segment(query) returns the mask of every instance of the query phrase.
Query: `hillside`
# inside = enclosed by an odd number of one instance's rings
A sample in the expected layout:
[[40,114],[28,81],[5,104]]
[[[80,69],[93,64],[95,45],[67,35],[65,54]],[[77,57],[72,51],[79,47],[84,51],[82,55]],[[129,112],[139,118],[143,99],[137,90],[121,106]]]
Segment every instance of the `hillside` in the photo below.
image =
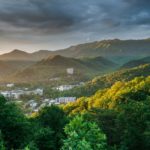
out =
[[0,61],[0,78],[5,76],[5,75],[10,73],[13,72],[14,69],[11,64],[5,63],[7,62]]
[[32,59],[32,60],[36,61],[40,61],[45,58],[49,57],[47,56],[53,55],[51,51],[45,50],[41,50],[34,52],[30,54],[30,55]]
[[[108,88],[103,90],[99,90],[95,93],[88,97],[82,97],[73,102],[63,106],[64,111],[71,117],[82,115],[88,122],[90,121],[95,122],[99,125],[106,135],[108,143],[112,146],[119,147],[116,149],[122,149],[122,143],[125,143],[128,150],[149,150],[149,145],[142,139],[147,139],[148,144],[150,138],[144,133],[149,133],[149,125],[146,123],[149,122],[150,98],[150,76],[146,77],[139,77],[127,82],[121,81],[115,83]],[[76,127],[78,121],[74,122]],[[80,129],[83,130],[83,128]]]
[[120,70],[113,73],[111,73],[107,75],[97,77],[92,80],[88,82],[84,85],[80,87],[75,88],[69,91],[62,93],[62,95],[69,96],[67,95],[71,96],[70,95],[79,97],[84,96],[90,96],[94,94],[97,91],[101,89],[107,88],[113,85],[115,82],[120,81],[129,81],[136,77],[138,77],[142,76],[146,77],[150,75],[150,64],[145,64],[147,65],[143,65],[136,67],[133,68]]
[[[81,60],[82,59],[69,58],[58,55],[53,55],[55,56],[50,56],[46,59],[44,59],[29,67],[19,72],[13,76],[11,76],[11,78],[14,82],[26,82],[33,81],[37,82],[38,81],[48,81],[53,79],[54,78],[60,78],[64,79],[68,78],[71,80],[80,81],[86,80],[96,75],[97,74],[101,74],[105,72],[109,71],[116,67],[116,64],[106,59],[101,57],[89,59],[85,60],[87,59]],[[72,75],[68,75],[66,69],[69,68],[73,68],[74,70],[74,74]],[[70,81],[67,79],[67,83],[68,82]],[[7,78],[8,81],[10,78]]]
[[74,102],[72,103],[68,103],[68,104],[64,106],[64,108],[67,112],[68,113],[72,115],[72,114],[86,112],[84,111],[89,111],[94,108],[112,109],[116,109],[116,108],[121,106],[121,103],[126,105],[134,101],[135,102],[140,102],[148,100],[150,92],[149,93],[150,80],[150,76],[146,76],[148,77],[140,77],[134,78],[130,81],[118,81],[108,88],[103,90],[97,90],[96,93],[93,94],[88,97],[82,97],[78,99]]
[[119,62],[123,63],[128,61],[129,60],[145,57],[150,55],[150,41],[149,39],[139,40],[121,40],[116,39],[112,40],[106,40],[89,43],[82,44],[68,48],[63,50],[55,51],[54,53],[69,57],[78,57],[76,58],[83,57],[92,57],[101,56],[117,61],[115,62]]
[[26,67],[30,67],[29,66],[34,64],[36,62],[28,61],[23,61],[19,60],[21,61],[0,61],[0,80],[2,80],[7,77],[12,75],[21,70],[25,69]]
[[36,61],[34,62],[39,61],[47,57],[51,54],[51,51],[46,50],[42,50],[31,53],[23,52],[25,51],[14,49],[16,50],[11,51],[11,52],[0,55],[0,60],[7,61]]
[[122,69],[129,68],[136,67],[140,65],[149,64],[150,62],[150,55],[149,57],[141,58],[143,59],[133,60],[128,62],[124,64],[121,68]]
[[110,64],[113,69],[116,65],[115,63],[111,63],[113,62],[103,57],[99,56],[98,57],[88,58],[82,58],[81,61],[86,65],[92,68],[98,69],[99,70],[101,68],[105,69],[106,67],[107,69]]
[[2,55],[0,55],[0,60],[9,61],[13,61],[16,60],[14,61],[18,60],[22,60],[20,61],[27,60],[31,60],[30,55],[29,53],[19,50],[15,49],[17,50],[14,50],[8,53],[6,53]]

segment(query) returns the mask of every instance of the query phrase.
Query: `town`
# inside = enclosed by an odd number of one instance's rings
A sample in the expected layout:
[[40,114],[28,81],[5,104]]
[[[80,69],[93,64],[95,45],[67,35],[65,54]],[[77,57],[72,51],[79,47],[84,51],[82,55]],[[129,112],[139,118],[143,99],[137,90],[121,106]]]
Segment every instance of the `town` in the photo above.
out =
[[[74,102],[76,99],[76,97],[64,97],[50,98],[46,98],[44,95],[44,89],[42,88],[37,88],[33,90],[32,88],[32,90],[28,88],[19,88],[15,89],[15,84],[11,83],[5,85],[7,88],[7,90],[2,90],[1,89],[0,94],[4,96],[8,101],[18,103],[24,106],[22,107],[29,113],[37,112],[42,108],[46,106],[57,105],[66,104],[70,102]],[[53,88],[54,89],[61,92],[69,90],[75,87],[81,85],[79,84],[75,85],[61,85],[57,87]],[[22,96],[23,97],[27,96],[25,97],[30,97],[34,96],[35,98],[25,100],[22,100]],[[36,97],[38,97],[38,101],[37,99]]]

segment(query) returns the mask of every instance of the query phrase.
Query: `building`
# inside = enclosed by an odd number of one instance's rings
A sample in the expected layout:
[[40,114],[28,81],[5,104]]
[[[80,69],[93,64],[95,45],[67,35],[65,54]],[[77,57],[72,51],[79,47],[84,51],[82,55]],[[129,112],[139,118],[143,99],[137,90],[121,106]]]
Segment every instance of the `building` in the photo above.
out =
[[67,68],[66,72],[67,70],[67,74],[72,75],[74,74],[74,68]]
[[23,96],[23,91],[21,90],[18,90],[14,91],[4,91],[0,92],[4,97],[8,98],[19,99],[22,94]]
[[56,102],[61,104],[64,103],[65,104],[70,102],[74,102],[76,99],[76,97],[58,97],[60,98],[56,98]]
[[0,95],[2,95],[7,98],[10,98],[11,96],[11,92],[9,91],[4,91],[0,93],[2,94]]
[[42,96],[43,94],[43,89],[37,88],[39,89],[37,89],[32,92],[36,95],[38,95]]
[[32,109],[36,107],[37,107],[38,103],[34,100],[30,100],[26,103],[26,107],[31,107]]
[[62,85],[55,88],[60,91],[64,91],[69,90],[75,87],[74,85]]
[[28,95],[33,94],[42,96],[43,94],[43,89],[37,89],[33,90],[29,91],[31,90],[18,90],[6,91],[2,91],[0,92],[4,97],[9,98],[15,99],[19,99],[21,95]]
[[5,86],[9,88],[14,87],[14,84],[13,83],[10,83]]

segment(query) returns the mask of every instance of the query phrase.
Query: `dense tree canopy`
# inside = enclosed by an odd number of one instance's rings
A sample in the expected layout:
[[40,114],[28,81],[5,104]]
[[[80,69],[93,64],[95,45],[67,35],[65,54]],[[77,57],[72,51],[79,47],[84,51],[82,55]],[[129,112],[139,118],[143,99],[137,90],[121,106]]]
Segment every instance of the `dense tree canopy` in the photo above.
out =
[[28,120],[21,111],[15,104],[9,103],[2,97],[0,97],[0,130],[3,136],[3,138],[6,148],[11,149],[17,149],[22,148],[27,144],[30,139],[31,130],[30,129],[30,124]]
[[106,138],[105,134],[101,131],[95,123],[90,122],[86,122],[83,118],[83,117],[76,116],[65,128],[65,133],[67,134],[67,138],[68,139],[64,140],[64,144],[62,148],[62,150],[106,150]]
[[119,149],[120,150],[135,150],[139,149],[142,150],[146,150],[150,149],[150,110],[150,77],[144,78],[146,77],[140,77],[132,80],[128,82],[116,82],[112,87],[96,92],[93,96],[89,97],[83,97],[77,100],[76,102],[65,105],[64,109],[69,115],[73,116],[77,114],[83,114],[87,120],[96,122],[106,135],[107,137],[107,142],[110,147]]
[[90,97],[85,97],[79,98],[76,102],[67,104],[68,105],[64,106],[64,110],[68,113],[72,114],[77,113],[86,112],[84,111],[89,110],[92,108],[100,108],[115,109],[119,109],[119,104],[127,103],[131,101],[144,101],[149,99],[150,93],[149,88],[150,90],[150,77],[145,78],[143,77],[138,77],[140,78],[136,78],[128,82],[120,82],[122,81],[117,82],[112,86],[109,88],[102,90],[100,90]]
[[0,97],[0,149],[4,150],[18,149],[29,150],[101,150],[149,150],[150,148],[150,76],[146,77],[137,77],[130,81],[117,81],[112,86],[98,91],[90,97],[81,97],[76,101],[63,106],[64,107],[56,106],[44,107],[35,115],[26,117],[18,106],[17,106],[10,101],[7,101],[4,97]]

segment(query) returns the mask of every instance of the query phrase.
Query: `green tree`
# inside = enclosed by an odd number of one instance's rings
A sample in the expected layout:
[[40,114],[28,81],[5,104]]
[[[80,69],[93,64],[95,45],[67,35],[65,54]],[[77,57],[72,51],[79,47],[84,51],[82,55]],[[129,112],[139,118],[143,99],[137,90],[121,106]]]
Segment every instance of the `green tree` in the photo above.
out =
[[21,111],[15,104],[8,102],[3,98],[5,97],[0,97],[0,129],[2,133],[3,137],[3,139],[6,144],[5,144],[7,149],[15,149],[24,148],[24,146],[28,143],[30,139],[31,131],[30,124],[28,120]]
[[121,150],[123,150],[127,148],[129,150],[149,150],[150,148],[150,108],[150,101],[140,102],[131,101],[131,102],[127,104],[122,106],[122,111],[118,114],[117,121],[118,122],[116,122],[120,129],[119,131],[121,140],[120,145]]
[[35,145],[38,149],[39,150],[56,150],[55,140],[53,136],[53,131],[49,128],[41,128],[36,134],[34,141]]
[[64,144],[62,148],[62,150],[106,150],[106,137],[104,133],[102,133],[102,132],[95,123],[89,122],[84,121],[83,117],[81,116],[76,116],[67,126],[66,124],[65,131],[66,135],[67,133],[67,138],[68,139],[64,140]]
[[0,133],[0,150],[5,150],[4,142],[2,136],[1,131]]
[[39,113],[38,117],[37,118],[38,121],[41,126],[41,127],[46,128],[48,128],[52,130],[54,132],[52,133],[55,145],[55,149],[59,149],[61,147],[62,143],[62,138],[63,140],[65,135],[64,132],[64,128],[67,122],[67,118],[66,115],[62,109],[57,106],[52,105],[51,107],[46,107],[42,109]]

